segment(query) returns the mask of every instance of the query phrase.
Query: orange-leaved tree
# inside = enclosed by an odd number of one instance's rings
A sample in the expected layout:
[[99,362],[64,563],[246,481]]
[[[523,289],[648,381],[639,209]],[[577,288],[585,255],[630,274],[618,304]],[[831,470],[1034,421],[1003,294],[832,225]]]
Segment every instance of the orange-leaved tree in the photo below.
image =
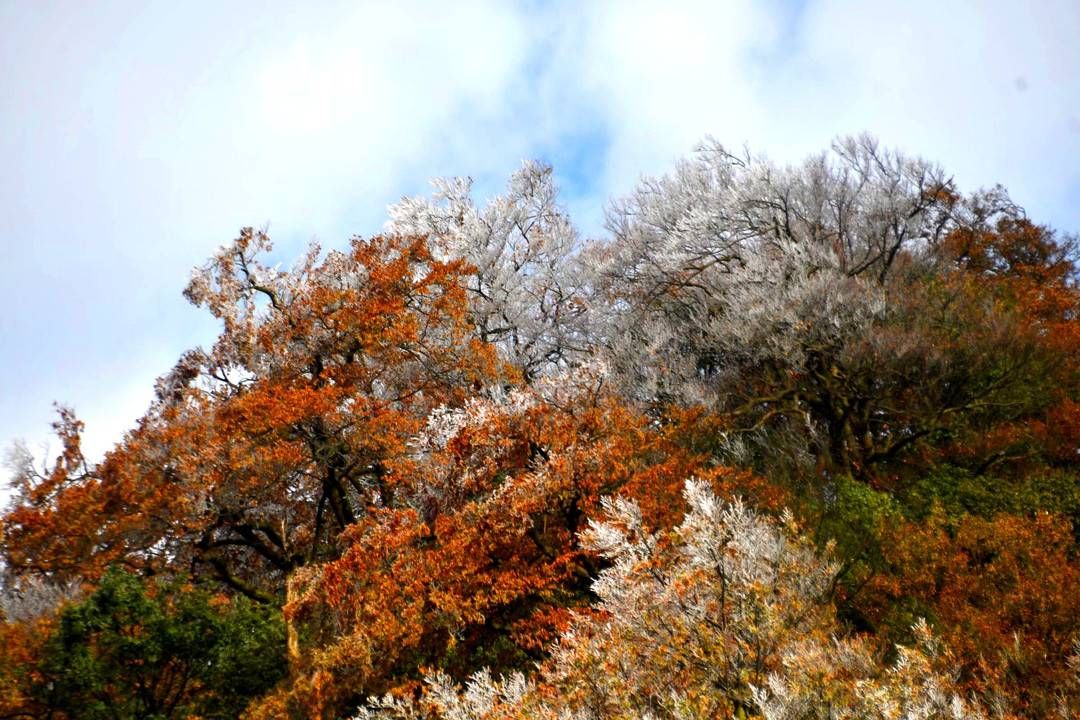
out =
[[410,465],[408,442],[436,406],[457,404],[477,387],[501,379],[501,368],[491,348],[473,338],[460,281],[464,263],[433,259],[423,238],[390,236],[354,240],[348,252],[332,252],[322,259],[316,246],[290,271],[271,270],[259,257],[272,248],[266,234],[248,229],[195,273],[185,295],[195,304],[207,307],[224,325],[213,349],[190,351],[158,385],[156,402],[134,430],[99,465],[87,465],[79,448],[79,422],[65,411],[58,426],[65,450],[52,470],[43,474],[24,469],[19,493],[2,523],[5,562],[16,572],[34,571],[54,577],[97,577],[109,563],[156,571],[167,567],[216,578],[236,590],[266,601],[281,593],[288,572],[313,560],[335,557],[340,551],[336,535],[372,509],[392,505],[395,480]]
[[367,515],[342,534],[347,548],[339,559],[299,570],[292,577],[286,615],[294,632],[293,684],[262,704],[260,716],[303,715],[332,717],[370,693],[410,688],[419,680],[422,667],[438,667],[460,678],[487,666],[503,672],[530,667],[569,618],[569,609],[587,606],[591,600],[590,583],[602,564],[596,554],[583,548],[577,538],[605,495],[616,493],[640,499],[645,516],[657,526],[670,527],[682,516],[682,479],[694,473],[726,497],[737,493],[776,508],[782,497],[757,477],[714,465],[697,441],[715,430],[709,417],[683,412],[660,424],[580,385],[585,371],[575,381],[567,378],[551,394],[539,389],[475,401],[462,410],[435,414],[418,440],[414,474],[401,477],[395,489],[397,504]]
[[952,650],[963,687],[1023,717],[1051,717],[1059,708],[1067,708],[1063,717],[1080,712],[1080,688],[1071,682],[1075,670],[1068,663],[1080,634],[1080,565],[1075,554],[1075,541],[1070,524],[1061,517],[1042,512],[1029,517],[1001,514],[989,519],[967,515],[950,522],[939,510],[923,523],[903,522],[888,530],[885,555],[890,571],[872,577],[855,602],[864,613],[884,629],[902,629],[916,618],[925,616]]

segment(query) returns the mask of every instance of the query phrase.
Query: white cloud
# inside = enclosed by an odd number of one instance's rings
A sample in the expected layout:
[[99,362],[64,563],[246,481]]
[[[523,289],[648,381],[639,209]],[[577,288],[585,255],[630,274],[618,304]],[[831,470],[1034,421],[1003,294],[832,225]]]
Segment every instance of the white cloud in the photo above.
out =
[[642,171],[659,172],[707,133],[736,148],[748,142],[752,149],[792,163],[821,148],[837,135],[872,131],[886,143],[936,160],[956,175],[965,189],[1003,182],[1036,218],[1064,223],[1069,230],[1080,230],[1080,211],[1073,209],[1080,190],[1080,82],[1075,71],[1080,65],[1080,6],[1069,0],[1050,0],[1026,5],[1002,2],[949,2],[866,3],[853,0],[809,0],[804,3],[616,3],[589,6],[580,60],[569,60],[568,78],[577,71],[604,106],[612,148],[604,188],[621,192]]
[[416,2],[382,6],[325,5],[313,12],[297,12],[282,6],[251,16],[236,6],[210,11],[161,6],[131,14],[127,5],[3,8],[2,88],[8,111],[0,115],[0,153],[9,161],[0,199],[0,230],[7,262],[0,267],[0,292],[7,310],[0,320],[5,346],[0,358],[6,377],[21,378],[19,388],[0,391],[0,442],[20,434],[36,445],[47,429],[52,398],[72,403],[88,424],[87,447],[96,454],[108,447],[144,408],[152,381],[184,346],[209,339],[212,326],[179,297],[189,269],[244,225],[270,223],[284,257],[291,257],[310,236],[338,244],[352,232],[378,231],[386,202],[423,185],[417,176],[449,172],[452,164],[466,164],[465,171],[507,172],[528,149],[513,134],[486,132],[485,122],[503,123],[501,102],[528,56],[526,17],[495,2],[461,3],[435,14]]
[[[1027,4],[996,2],[936,2],[920,0],[885,10],[881,4],[820,0],[808,6],[795,68],[796,102],[810,111],[799,120],[790,119],[778,129],[797,134],[807,121],[819,134],[870,130],[887,141],[941,162],[967,188],[1001,182],[1040,220],[1058,213],[1066,204],[1068,183],[1080,181],[1080,85],[1076,73],[1080,60],[1076,39],[1080,26],[1080,6],[1070,0],[1050,0]],[[1080,214],[1061,219],[1080,231]]]
[[780,20],[767,4],[741,0],[727,3],[701,2],[682,4],[614,2],[594,6],[588,18],[587,43],[580,58],[582,75],[599,95],[611,135],[610,163],[603,184],[610,188],[626,191],[643,171],[661,172],[709,132],[736,145],[758,138],[757,122],[767,112],[757,91],[761,76],[755,56],[769,49],[779,36]]

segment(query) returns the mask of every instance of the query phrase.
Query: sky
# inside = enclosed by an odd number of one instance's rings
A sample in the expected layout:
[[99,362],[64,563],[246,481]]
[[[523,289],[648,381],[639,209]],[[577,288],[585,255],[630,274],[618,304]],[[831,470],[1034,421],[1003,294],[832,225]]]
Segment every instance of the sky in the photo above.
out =
[[1016,2],[805,0],[678,2],[320,2],[292,3],[0,0],[0,447],[22,438],[37,455],[46,454],[53,401],[71,405],[86,423],[85,446],[93,457],[109,449],[147,408],[154,378],[168,371],[184,349],[213,342],[215,322],[180,296],[191,271],[245,226],[268,227],[279,259],[288,265],[313,238],[330,248],[382,230],[387,204],[426,191],[432,176],[472,176],[480,198],[495,194],[524,158],[553,163],[566,207],[587,235],[601,234],[605,202],[629,191],[642,175],[662,174],[706,136],[789,163],[826,148],[836,136],[870,131],[885,144],[940,163],[965,191],[1002,183],[1035,221],[1080,233],[1080,7],[1075,0]]

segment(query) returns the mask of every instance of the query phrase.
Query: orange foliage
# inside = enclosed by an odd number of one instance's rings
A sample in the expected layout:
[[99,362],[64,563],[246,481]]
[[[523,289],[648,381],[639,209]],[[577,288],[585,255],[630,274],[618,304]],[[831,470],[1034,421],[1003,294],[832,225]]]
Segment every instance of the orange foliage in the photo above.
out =
[[[596,557],[582,549],[577,538],[587,518],[597,513],[601,496],[622,492],[647,504],[642,513],[653,526],[673,526],[686,508],[680,490],[686,477],[696,475],[727,496],[756,494],[761,502],[777,507],[783,497],[752,475],[712,466],[706,453],[694,450],[695,436],[706,434],[710,421],[696,413],[685,413],[662,427],[610,400],[582,401],[560,407],[528,395],[527,400],[475,405],[473,417],[461,418],[452,435],[418,462],[412,475],[397,474],[398,507],[375,509],[342,535],[348,549],[335,561],[294,573],[286,615],[304,646],[288,704],[330,713],[368,693],[412,688],[422,667],[441,667],[459,677],[483,667],[518,668],[540,658],[539,650],[569,622],[568,607],[582,607],[590,600],[589,583],[598,568]],[[327,679],[332,677],[334,692],[327,693]]]
[[336,535],[381,495],[387,497],[393,470],[408,455],[407,445],[433,407],[460,403],[476,384],[495,380],[504,374],[491,348],[472,339],[460,277],[466,266],[433,260],[424,239],[393,237],[355,240],[348,254],[332,253],[319,265],[315,251],[292,273],[277,273],[258,264],[257,253],[270,248],[266,236],[247,230],[195,276],[187,295],[222,319],[225,327],[212,352],[189,352],[158,386],[158,401],[118,448],[96,468],[87,468],[78,449],[79,422],[65,412],[58,426],[66,451],[47,478],[29,478],[22,496],[4,520],[4,549],[12,568],[93,578],[113,562],[156,569],[164,565],[210,573],[239,591],[266,599],[282,590],[286,574],[311,560],[337,555]]
[[44,713],[30,693],[31,686],[40,679],[38,668],[43,646],[53,627],[53,621],[48,617],[26,622],[11,622],[0,619],[0,718],[28,716],[33,717]]
[[[961,272],[947,275],[944,282],[953,297],[953,313],[971,322],[972,331],[956,332],[952,341],[960,352],[975,345],[973,338],[988,335],[992,340],[995,327],[1007,332],[980,352],[998,363],[989,376],[980,380],[986,388],[968,422],[944,450],[944,455],[929,458],[930,462],[944,460],[966,466],[980,474],[1002,464],[1012,466],[1015,473],[1023,474],[1046,463],[1069,466],[1076,462],[1080,439],[1076,418],[1076,400],[1080,395],[1080,290],[1076,283],[1076,268],[1072,261],[1073,241],[1057,239],[1053,233],[1022,218],[1010,217],[1001,220],[992,228],[960,228],[947,236],[941,250],[948,262]],[[1011,384],[1016,388],[998,399],[991,394]]]
[[[875,621],[906,625],[910,616],[888,617],[906,607],[909,613],[929,615],[938,634],[955,655],[962,678],[968,688],[991,696],[1001,694],[1026,716],[1049,717],[1058,697],[1070,684],[1071,671],[1066,662],[1080,633],[1080,571],[1070,524],[1058,517],[1041,512],[1032,518],[1004,515],[989,519],[966,516],[952,529],[937,515],[924,525],[908,523],[896,528],[891,540],[883,545],[894,572],[873,578],[861,598],[862,611]],[[1080,710],[1080,697],[1073,696],[1074,711]]]

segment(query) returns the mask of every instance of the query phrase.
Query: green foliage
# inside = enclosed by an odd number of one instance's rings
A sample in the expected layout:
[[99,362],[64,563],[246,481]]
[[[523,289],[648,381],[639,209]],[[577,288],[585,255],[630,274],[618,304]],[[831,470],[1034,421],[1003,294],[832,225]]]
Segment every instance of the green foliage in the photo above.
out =
[[966,514],[987,518],[1000,514],[1027,515],[1037,511],[1044,511],[1063,515],[1069,519],[1075,528],[1080,528],[1080,481],[1075,474],[1065,470],[1049,469],[1019,477],[1006,477],[990,475],[978,475],[966,469],[948,465],[942,465],[933,468],[904,491],[900,498],[908,515],[915,519],[926,519],[937,505],[949,520],[954,521]]
[[152,582],[112,569],[91,596],[61,612],[56,630],[47,641],[42,666],[43,680],[36,690],[43,704],[71,718],[103,719],[228,718],[236,718],[251,698],[265,692],[285,675],[285,629],[279,611],[239,598],[224,600],[176,581]]
[[836,543],[839,557],[853,558],[875,567],[880,565],[880,539],[886,526],[901,516],[901,509],[893,496],[886,492],[877,490],[846,475],[838,476],[827,488],[818,534],[821,540],[830,540]]

